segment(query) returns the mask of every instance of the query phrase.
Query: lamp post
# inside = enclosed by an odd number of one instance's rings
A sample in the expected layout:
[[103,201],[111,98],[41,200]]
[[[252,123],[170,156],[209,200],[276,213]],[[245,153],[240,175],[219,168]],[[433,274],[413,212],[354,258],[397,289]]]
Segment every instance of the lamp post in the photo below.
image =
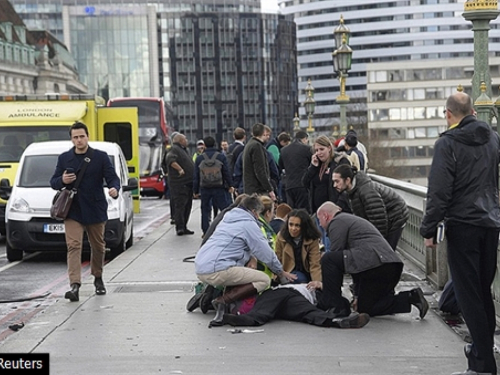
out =
[[304,90],[306,94],[306,99],[304,103],[304,105],[306,112],[308,116],[308,128],[305,130],[310,134],[311,134],[315,131],[313,126],[312,123],[312,119],[315,109],[314,91],[314,87],[311,84],[311,80],[309,79],[306,87]]
[[340,131],[341,135],[345,135],[347,131],[346,107],[350,100],[349,96],[345,93],[346,80],[348,76],[348,72],[351,68],[352,58],[352,50],[348,44],[351,32],[344,24],[343,16],[341,14],[340,24],[334,31],[334,37],[337,49],[332,53],[333,67],[334,71],[339,79],[340,85],[340,93],[336,100],[340,107]]
[[299,131],[300,131],[300,118],[299,118],[297,113],[295,113],[295,116],[292,121],[293,121],[294,126],[293,130],[295,134]]
[[489,72],[488,51],[488,44],[489,42],[488,33],[490,29],[490,21],[495,20],[500,13],[498,10],[498,2],[495,0],[483,1],[485,0],[467,0],[464,5],[464,10],[463,17],[467,20],[472,22],[474,35],[474,74],[472,80],[472,96],[476,109],[478,118],[483,121],[491,123],[493,104],[489,99],[492,95],[491,86],[491,77]]

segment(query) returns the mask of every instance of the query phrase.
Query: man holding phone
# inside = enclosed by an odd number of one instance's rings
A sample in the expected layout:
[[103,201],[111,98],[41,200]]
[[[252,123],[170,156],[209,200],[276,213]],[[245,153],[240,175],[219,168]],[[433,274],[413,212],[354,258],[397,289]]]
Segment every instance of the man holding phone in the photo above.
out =
[[120,181],[110,161],[109,157],[105,152],[89,147],[88,142],[88,129],[86,125],[80,122],[75,122],[70,129],[71,140],[74,146],[73,148],[59,156],[55,172],[50,181],[52,189],[72,188],[84,164],[89,162],[82,177],[67,217],[64,222],[65,226],[65,234],[68,251],[67,259],[68,265],[68,273],[71,289],[65,294],[65,298],[71,301],[78,301],[81,282],[81,255],[83,244],[83,235],[86,230],[91,247],[91,273],[95,278],[94,284],[96,294],[103,295],[106,291],[102,278],[105,250],[104,232],[107,219],[107,202],[102,185],[104,178],[109,189],[108,196],[117,199],[120,187]]

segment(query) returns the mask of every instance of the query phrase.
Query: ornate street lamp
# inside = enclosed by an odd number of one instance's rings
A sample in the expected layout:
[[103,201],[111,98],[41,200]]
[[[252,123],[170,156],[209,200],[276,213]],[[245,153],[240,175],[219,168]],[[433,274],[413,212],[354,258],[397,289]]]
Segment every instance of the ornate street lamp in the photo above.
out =
[[293,121],[294,127],[293,129],[294,133],[298,133],[296,132],[300,131],[300,118],[299,118],[297,113],[295,113],[295,116],[292,121]]
[[492,114],[494,111],[492,102],[483,99],[492,97],[490,69],[488,60],[489,42],[489,38],[488,33],[490,29],[490,22],[496,19],[500,13],[498,10],[498,1],[494,0],[467,0],[464,5],[464,12],[462,15],[465,20],[472,22],[472,28],[474,36],[474,73],[472,79],[472,98],[475,104],[478,118],[483,121],[491,123]]
[[304,105],[306,112],[308,116],[308,127],[306,130],[309,134],[313,133],[315,131],[312,124],[312,119],[315,109],[314,91],[314,87],[311,85],[311,81],[309,78],[308,83],[308,84],[304,90],[306,94],[306,99],[304,103]]
[[351,68],[352,60],[352,50],[348,44],[351,32],[344,24],[343,16],[341,14],[340,24],[334,31],[334,38],[336,42],[337,49],[332,54],[334,72],[339,79],[340,85],[340,93],[336,100],[340,107],[340,129],[341,135],[345,135],[347,132],[346,105],[350,102],[350,97],[345,93],[346,80],[348,76],[348,72]]

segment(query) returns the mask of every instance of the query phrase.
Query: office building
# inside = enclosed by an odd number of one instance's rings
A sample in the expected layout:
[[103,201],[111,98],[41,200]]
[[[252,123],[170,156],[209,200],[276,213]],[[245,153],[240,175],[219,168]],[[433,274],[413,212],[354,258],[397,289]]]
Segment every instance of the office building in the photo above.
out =
[[[465,0],[359,0],[354,2],[350,0],[323,1],[319,0],[278,0],[281,13],[287,15],[293,15],[297,26],[297,48],[299,91],[299,102],[303,103],[305,99],[304,88],[310,78],[315,89],[316,108],[313,121],[315,130],[331,132],[334,126],[339,125],[339,107],[336,103],[335,99],[339,93],[339,81],[333,76],[332,52],[336,49],[333,32],[338,27],[341,14],[351,32],[349,44],[353,51],[352,58],[352,68],[348,73],[346,92],[351,98],[347,108],[347,117],[348,127],[353,127],[360,135],[362,141],[368,142],[367,93],[367,64],[380,62],[388,66],[393,63],[433,60],[436,67],[442,66],[441,59],[472,58],[474,53],[472,25],[462,17]],[[490,39],[490,56],[500,56],[500,20],[491,22]],[[301,126],[306,127],[305,109],[301,106],[302,122]]]
[[292,18],[276,14],[264,14],[260,12],[260,0],[193,0],[185,1],[161,0],[144,2],[100,0],[90,1],[66,0],[11,0],[28,25],[47,28],[56,35],[61,35],[75,57],[81,78],[89,86],[89,92],[108,98],[124,96],[163,96],[173,111],[173,128],[183,132],[193,141],[207,135],[214,135],[219,139],[232,137],[232,129],[239,126],[249,129],[256,122],[265,123],[277,132],[291,129],[293,117],[297,107],[296,29]]
[[[370,135],[370,167],[378,174],[389,176],[425,186],[434,154],[434,144],[440,133],[447,129],[444,113],[446,99],[460,88],[465,92],[472,96],[471,78],[474,71],[474,62],[472,58],[460,58],[456,59],[440,59],[438,67],[435,60],[421,60],[384,63],[367,63],[367,96],[368,120]],[[500,81],[500,57],[491,57],[490,62],[490,72],[492,79],[493,102],[498,98]]]

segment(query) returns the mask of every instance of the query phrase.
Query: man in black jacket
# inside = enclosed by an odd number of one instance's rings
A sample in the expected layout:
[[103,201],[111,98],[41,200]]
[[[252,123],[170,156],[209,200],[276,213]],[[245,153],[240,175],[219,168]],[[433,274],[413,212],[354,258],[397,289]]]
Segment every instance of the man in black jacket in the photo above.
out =
[[340,165],[334,170],[333,177],[333,183],[335,188],[340,192],[347,191],[353,213],[371,222],[380,232],[389,243],[395,251],[401,235],[409,216],[409,211],[403,198],[391,188],[383,185],[371,180],[369,176],[362,172],[358,172],[349,166],[345,165]]
[[497,374],[497,368],[494,356],[495,309],[491,293],[491,287],[497,267],[497,257],[498,239],[500,225],[499,188],[499,157],[500,143],[498,135],[485,123],[476,119],[471,98],[465,93],[457,92],[448,98],[444,114],[449,128],[441,134],[434,147],[434,156],[428,180],[427,204],[424,218],[420,230],[427,247],[435,247],[434,240],[438,224],[445,219],[448,260],[455,291],[459,306],[472,338],[472,344],[466,344],[465,352],[468,362],[467,371],[454,374]]
[[304,131],[298,131],[293,142],[281,150],[279,162],[280,170],[285,170],[286,182],[286,200],[289,205],[296,209],[304,208],[310,213],[309,200],[309,193],[308,188],[303,185],[302,178],[306,172],[311,162],[312,152],[311,148],[308,144],[308,134]]
[[192,206],[193,192],[194,163],[187,150],[187,140],[185,136],[179,133],[173,139],[173,144],[171,150],[167,153],[166,163],[168,170],[168,182],[171,193],[171,200],[174,204],[174,217],[177,235],[193,234],[195,233],[187,228]]

